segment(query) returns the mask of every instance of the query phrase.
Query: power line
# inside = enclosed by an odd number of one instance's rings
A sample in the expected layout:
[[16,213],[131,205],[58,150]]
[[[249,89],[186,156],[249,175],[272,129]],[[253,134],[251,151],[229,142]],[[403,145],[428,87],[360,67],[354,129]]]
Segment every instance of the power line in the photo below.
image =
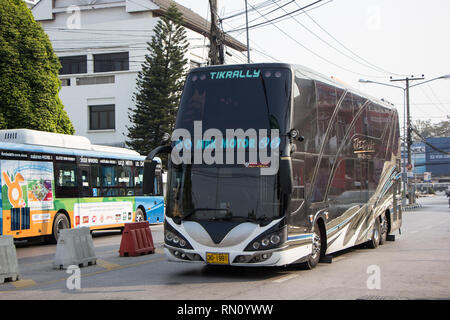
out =
[[[228,20],[242,15],[246,13],[245,10],[236,10],[237,13],[233,14],[230,14],[230,16],[225,17],[220,20],[224,21],[222,20]],[[273,4],[271,0],[268,0],[259,4],[255,5],[255,8],[260,9],[264,9],[265,7],[269,7],[273,6]],[[249,11],[247,12],[249,13],[255,10],[253,10],[253,9]]]
[[415,127],[411,127],[412,131],[414,131],[423,142],[430,147],[435,150],[441,153],[448,155],[450,155],[450,152],[443,150],[433,145],[426,141],[426,139],[422,137],[422,136]]
[[[361,60],[385,73],[389,74],[402,76],[406,76],[407,75],[398,74],[388,71],[375,65],[362,57],[349,48],[330,33],[311,17],[307,12],[308,11],[304,11],[305,15],[318,27],[330,37],[334,40],[345,49]],[[298,3],[295,4],[299,7],[300,7]]]
[[[312,54],[321,59],[334,66],[351,73],[366,77],[369,77],[380,78],[375,76],[371,75],[362,74],[341,66],[335,63],[328,59],[321,56],[312,50],[310,49],[294,38],[289,34],[280,28],[273,22],[275,20],[270,20],[264,16],[257,10],[256,10],[259,14],[267,20],[269,20],[267,22],[271,24],[275,27],[286,36],[296,43],[297,44]],[[248,4],[251,6],[253,5]]]
[[[264,15],[269,15],[274,12],[281,9],[278,7],[268,12],[264,13]],[[258,15],[253,19],[248,21],[248,23],[251,23],[262,18],[260,17],[262,16]],[[289,0],[289,1],[285,3],[280,7],[283,7],[293,2],[295,2],[295,0]],[[275,4],[279,6],[280,6],[277,2],[276,0],[268,0],[271,1],[275,2],[270,4],[273,6]],[[244,23],[234,28],[241,28],[244,26],[246,26],[246,24]],[[255,11],[252,7],[250,11],[249,9],[249,13],[252,12],[254,13]],[[262,9],[260,12],[262,13]]]
[[442,109],[440,106],[434,103],[433,102],[429,96],[426,92],[422,87],[419,88],[425,96],[430,102],[434,106],[440,110],[441,112],[446,113],[447,113],[447,111]]
[[[359,64],[363,66],[371,69],[375,71],[384,73],[393,74],[393,73],[388,72],[381,69],[377,67],[373,67],[367,64],[365,64],[359,61],[332,45],[312,31],[312,30],[307,27],[294,17],[291,18],[298,24],[305,29],[310,33],[328,46],[335,50],[346,57]],[[296,4],[299,8],[300,7],[297,2]],[[288,12],[283,8],[282,7],[283,11]]]
[[[286,14],[277,17],[270,20],[268,19],[264,16],[255,8],[250,3],[249,6],[250,6],[263,17],[267,20],[267,21],[250,26],[247,28],[252,29],[258,27],[264,26],[270,24],[268,23],[273,24],[273,22],[281,19],[291,15],[292,14],[298,12],[314,5],[322,1],[323,0],[316,0],[316,1],[312,3],[300,8]],[[246,28],[239,28],[237,29],[227,31],[227,33],[236,32]]]

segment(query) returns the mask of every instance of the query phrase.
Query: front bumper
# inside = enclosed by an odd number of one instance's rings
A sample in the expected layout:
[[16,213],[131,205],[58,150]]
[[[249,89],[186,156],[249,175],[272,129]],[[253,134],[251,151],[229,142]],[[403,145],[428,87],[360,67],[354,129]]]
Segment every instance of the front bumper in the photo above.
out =
[[280,266],[302,262],[308,259],[312,251],[312,244],[307,244],[295,247],[290,247],[286,246],[272,250],[260,251],[242,251],[238,252],[228,251],[223,248],[211,248],[211,250],[206,251],[202,251],[182,249],[176,247],[172,247],[165,244],[164,249],[166,255],[169,261],[190,263],[207,264],[206,253],[217,253],[228,254],[228,262],[221,264],[213,263],[216,265],[249,266]]

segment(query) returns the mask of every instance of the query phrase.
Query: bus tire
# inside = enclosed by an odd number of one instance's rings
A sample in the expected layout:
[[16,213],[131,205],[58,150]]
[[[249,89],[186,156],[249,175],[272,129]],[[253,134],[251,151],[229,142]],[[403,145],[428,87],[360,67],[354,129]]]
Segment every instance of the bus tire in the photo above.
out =
[[380,216],[380,240],[379,244],[381,245],[385,244],[387,238],[388,228],[388,222],[386,214],[384,214]]
[[53,243],[57,243],[59,236],[60,229],[61,230],[70,228],[70,224],[69,220],[65,214],[63,213],[58,213],[55,218],[53,224],[51,239],[52,244]]
[[141,208],[137,208],[135,214],[135,222],[142,222],[146,220],[145,217],[145,215],[142,209]]
[[380,219],[378,218],[376,218],[373,226],[371,238],[367,243],[368,247],[372,249],[374,249],[378,247],[380,242],[381,228]]
[[320,259],[322,252],[323,252],[322,247],[322,234],[318,224],[316,223],[314,226],[313,232],[312,247],[312,253],[308,260],[303,264],[305,268],[310,270],[316,267]]

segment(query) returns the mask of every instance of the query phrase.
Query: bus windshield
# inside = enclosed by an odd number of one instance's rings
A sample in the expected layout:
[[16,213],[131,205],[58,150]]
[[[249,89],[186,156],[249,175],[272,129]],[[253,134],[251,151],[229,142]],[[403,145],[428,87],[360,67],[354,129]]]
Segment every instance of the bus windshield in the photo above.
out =
[[193,133],[192,129],[194,121],[202,121],[203,131],[213,128],[218,129],[224,134],[227,129],[278,129],[284,132],[289,114],[288,104],[290,95],[291,80],[290,69],[245,69],[240,70],[205,72],[206,71],[192,72],[187,78],[177,117],[176,128],[184,128]]
[[170,188],[166,214],[171,217],[189,218],[198,220],[235,219],[246,221],[263,222],[278,217],[281,213],[279,194],[276,187],[277,181],[277,175],[261,176],[258,168],[248,168],[206,167],[191,165],[184,165],[179,168],[172,168],[170,176]]
[[[236,69],[232,70],[213,68],[190,73],[187,78],[177,118],[176,128],[187,129],[193,136],[194,130],[194,121],[201,121],[202,134],[209,129],[218,129],[225,139],[226,133],[229,129],[246,131],[253,128],[258,133],[264,128],[270,135],[270,130],[276,129],[280,132],[286,132],[288,126],[291,79],[290,69],[248,68],[242,70]],[[224,162],[220,164],[192,164],[172,165],[169,171],[168,181],[169,187],[166,216],[199,220],[232,219],[257,222],[269,220],[279,217],[281,204],[280,195],[277,188],[277,174],[261,175],[261,168]],[[228,142],[223,142],[224,148],[229,148]],[[241,147],[236,144],[235,149]],[[258,145],[259,140],[254,144]]]

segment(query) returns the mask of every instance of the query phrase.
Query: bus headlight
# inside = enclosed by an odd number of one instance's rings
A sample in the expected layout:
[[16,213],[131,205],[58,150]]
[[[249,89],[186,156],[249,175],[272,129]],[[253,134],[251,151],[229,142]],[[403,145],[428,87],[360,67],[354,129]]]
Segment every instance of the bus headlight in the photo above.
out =
[[280,229],[279,230],[277,225],[276,227],[270,229],[250,242],[244,250],[245,251],[249,251],[266,250],[275,248],[279,246],[287,240],[287,227],[285,226]]
[[270,238],[270,243],[274,245],[276,245],[280,243],[281,239],[281,237],[277,234],[273,234]]
[[186,239],[177,231],[171,226],[167,223],[165,223],[164,228],[164,234],[165,244],[166,244],[173,247],[177,247],[185,249],[193,249],[192,247]]

